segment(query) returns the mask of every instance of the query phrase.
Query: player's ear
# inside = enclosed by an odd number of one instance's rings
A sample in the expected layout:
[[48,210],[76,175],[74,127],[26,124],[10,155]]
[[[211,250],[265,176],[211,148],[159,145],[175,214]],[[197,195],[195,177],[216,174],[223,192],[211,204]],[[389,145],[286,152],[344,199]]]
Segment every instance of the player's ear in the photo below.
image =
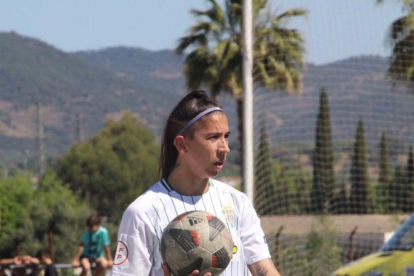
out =
[[176,136],[174,140],[174,144],[177,149],[178,152],[182,152],[186,153],[187,152],[185,140],[184,136],[180,135]]

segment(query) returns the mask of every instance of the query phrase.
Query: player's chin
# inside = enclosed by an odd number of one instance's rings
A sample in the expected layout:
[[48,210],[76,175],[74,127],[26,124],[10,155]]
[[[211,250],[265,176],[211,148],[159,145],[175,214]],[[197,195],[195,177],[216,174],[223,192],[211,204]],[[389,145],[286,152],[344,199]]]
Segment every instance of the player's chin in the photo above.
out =
[[219,175],[219,174],[222,169],[212,169],[214,170],[210,170],[209,173],[209,177],[212,178],[213,178]]

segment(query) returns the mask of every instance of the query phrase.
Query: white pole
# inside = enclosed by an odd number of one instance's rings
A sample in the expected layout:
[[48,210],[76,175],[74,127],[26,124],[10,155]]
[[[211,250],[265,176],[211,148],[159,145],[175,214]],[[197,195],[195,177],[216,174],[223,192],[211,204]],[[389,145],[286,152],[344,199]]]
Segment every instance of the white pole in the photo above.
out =
[[243,145],[244,152],[243,155],[243,172],[244,192],[252,203],[253,201],[253,146],[253,85],[252,70],[253,58],[252,47],[253,41],[252,37],[253,35],[252,16],[252,0],[243,0],[243,86],[244,90],[243,107],[243,124],[244,122],[243,131],[244,136]]

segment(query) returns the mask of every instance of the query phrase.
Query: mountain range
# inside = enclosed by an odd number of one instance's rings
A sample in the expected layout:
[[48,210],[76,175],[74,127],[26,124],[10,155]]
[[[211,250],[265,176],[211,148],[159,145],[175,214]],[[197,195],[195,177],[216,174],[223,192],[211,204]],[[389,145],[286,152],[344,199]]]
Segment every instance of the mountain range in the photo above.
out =
[[[36,104],[40,103],[44,126],[46,155],[52,159],[65,153],[77,140],[77,115],[82,114],[85,137],[89,137],[101,130],[107,118],[118,119],[126,109],[138,115],[141,119],[154,133],[159,138],[165,118],[175,103],[188,91],[185,86],[185,79],[182,73],[184,57],[175,55],[169,50],[155,52],[139,48],[117,47],[98,50],[66,53],[46,43],[11,32],[0,34],[0,163],[10,165],[36,159]],[[403,88],[393,86],[384,78],[389,60],[378,56],[360,56],[323,65],[308,64],[303,74],[303,90],[301,96],[287,96],[281,91],[270,91],[255,85],[255,122],[264,118],[274,148],[289,142],[301,143],[310,148],[314,142],[316,118],[318,110],[320,88],[325,87],[329,96],[334,141],[351,141],[355,135],[356,123],[359,118],[363,118],[367,131],[367,140],[373,144],[378,144],[381,131],[386,131],[391,138],[406,145],[413,143],[414,131],[414,115],[412,109],[414,97]],[[218,99],[226,109],[233,133],[235,132],[236,120],[235,104],[229,96],[223,96]]]

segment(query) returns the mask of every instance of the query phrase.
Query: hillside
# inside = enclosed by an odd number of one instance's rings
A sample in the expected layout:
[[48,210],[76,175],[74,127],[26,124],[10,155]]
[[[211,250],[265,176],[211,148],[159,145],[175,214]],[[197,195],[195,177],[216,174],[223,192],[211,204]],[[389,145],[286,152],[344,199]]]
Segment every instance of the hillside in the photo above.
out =
[[136,113],[155,131],[159,130],[159,125],[166,113],[165,108],[171,100],[170,92],[165,90],[158,90],[153,87],[149,88],[137,81],[125,78],[99,68],[71,54],[65,53],[43,42],[13,33],[0,33],[0,85],[1,89],[0,102],[0,162],[22,162],[25,157],[25,151],[29,150],[29,159],[33,159],[36,151],[35,140],[35,134],[36,102],[41,102],[45,129],[46,152],[48,156],[56,156],[62,154],[75,142],[76,132],[76,114],[82,114],[85,124],[85,132],[87,136],[93,135],[103,126],[105,119],[109,116],[113,116],[125,109],[129,109]]
[[[413,143],[414,127],[410,122],[412,115],[411,107],[414,103],[414,97],[401,88],[394,88],[385,78],[388,62],[386,58],[375,56],[360,56],[320,66],[309,64],[303,75],[303,91],[300,97],[286,96],[277,91],[270,93],[266,90],[255,87],[256,101],[255,108],[257,116],[266,109],[271,139],[275,144],[293,140],[289,137],[295,137],[296,142],[313,143],[315,134],[315,125],[319,102],[320,88],[325,87],[329,96],[331,109],[331,115],[333,126],[333,137],[335,141],[352,140],[355,134],[356,122],[361,115],[367,130],[368,140],[376,141],[379,137],[381,130],[386,131],[397,139],[403,139],[405,143]],[[184,89],[185,81],[180,73],[182,69],[182,57],[173,55],[168,51],[151,52],[146,50],[120,47],[88,52],[79,52],[74,54],[103,69],[110,70],[118,75],[123,75],[153,87],[178,93]],[[224,98],[221,103],[233,111],[230,122],[235,122],[234,104],[231,99]]]
[[[76,114],[80,113],[84,116],[86,136],[92,136],[102,127],[106,118],[119,116],[122,110],[129,109],[138,114],[159,137],[163,122],[171,107],[186,91],[182,70],[183,57],[174,55],[169,51],[159,51],[155,52],[137,48],[117,47],[93,51],[66,53],[42,42],[13,33],[0,33],[0,82],[2,89],[0,96],[0,162],[22,162],[26,150],[30,150],[29,159],[35,159],[35,103],[40,101],[43,106],[45,124],[46,152],[49,157],[55,157],[63,153],[76,141]],[[255,87],[255,109],[257,118],[263,112],[266,116],[269,135],[277,156],[291,155],[283,149],[289,148],[311,154],[313,147],[320,89],[325,86],[329,96],[334,141],[345,144],[349,149],[355,134],[356,122],[360,116],[364,119],[369,149],[374,150],[378,142],[381,131],[385,130],[395,145],[390,150],[413,143],[414,131],[412,107],[414,103],[414,97],[401,88],[393,88],[384,78],[388,63],[386,58],[372,56],[352,58],[320,66],[309,64],[303,76],[304,87],[301,97],[284,96],[278,91],[271,92]],[[233,134],[236,124],[234,100],[221,96],[220,101],[228,114]],[[237,149],[233,147],[233,161]],[[233,143],[236,135],[232,135]]]

